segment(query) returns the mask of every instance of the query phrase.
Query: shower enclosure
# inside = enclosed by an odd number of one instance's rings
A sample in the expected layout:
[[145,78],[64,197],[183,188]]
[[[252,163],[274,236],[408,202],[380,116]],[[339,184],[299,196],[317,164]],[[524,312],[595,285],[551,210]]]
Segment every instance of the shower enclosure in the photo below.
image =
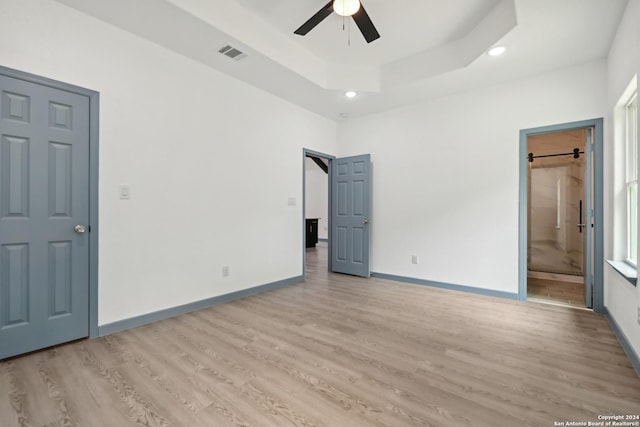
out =
[[584,201],[586,156],[582,155],[586,147],[584,129],[530,137],[529,144],[528,210],[528,271],[584,276],[584,258],[585,236],[590,230],[585,227],[587,213]]

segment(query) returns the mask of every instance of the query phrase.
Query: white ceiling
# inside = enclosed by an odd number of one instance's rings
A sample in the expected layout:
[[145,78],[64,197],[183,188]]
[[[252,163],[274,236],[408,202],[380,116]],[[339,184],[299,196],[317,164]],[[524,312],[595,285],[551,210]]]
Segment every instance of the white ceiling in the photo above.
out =
[[[366,64],[380,65],[457,40],[471,31],[500,1],[496,0],[395,0],[363,0],[364,6],[382,37],[368,45],[352,19],[344,19],[335,13],[331,15],[304,37],[293,35],[293,31],[325,5],[329,0],[236,0],[240,4],[272,25],[286,37],[292,38],[305,48],[327,63]],[[432,13],[437,9],[439,13]]]
[[[125,0],[56,0],[126,30],[331,119],[340,120],[396,107],[435,97],[503,82],[606,57],[627,0],[361,0],[381,36],[379,40],[367,45],[354,21],[332,14],[304,37],[292,33],[329,0]],[[235,61],[216,52],[227,43],[249,54],[242,61]],[[485,53],[488,48],[499,43],[509,50],[501,58],[490,58]],[[359,91],[357,98],[347,100],[343,95],[348,88]]]

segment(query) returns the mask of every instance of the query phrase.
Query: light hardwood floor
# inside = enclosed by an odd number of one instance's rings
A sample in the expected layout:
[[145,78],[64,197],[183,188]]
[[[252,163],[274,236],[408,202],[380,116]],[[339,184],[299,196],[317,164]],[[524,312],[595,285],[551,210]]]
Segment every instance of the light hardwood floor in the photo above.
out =
[[0,363],[0,426],[327,426],[336,427],[367,426],[554,426],[554,421],[596,421],[599,414],[640,414],[640,382],[604,317],[582,310],[528,302],[519,302],[379,280],[328,274],[321,265],[327,250],[309,249],[306,282],[104,337],[77,342]]

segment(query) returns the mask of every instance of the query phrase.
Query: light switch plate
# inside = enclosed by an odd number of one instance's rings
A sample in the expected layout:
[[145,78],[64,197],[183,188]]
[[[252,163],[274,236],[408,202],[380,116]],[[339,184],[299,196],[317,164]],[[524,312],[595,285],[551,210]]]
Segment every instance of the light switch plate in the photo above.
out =
[[119,198],[122,199],[130,199],[131,197],[131,193],[130,186],[125,184],[123,184],[119,186]]
[[289,197],[288,200],[288,206],[296,206],[296,198],[294,197]]

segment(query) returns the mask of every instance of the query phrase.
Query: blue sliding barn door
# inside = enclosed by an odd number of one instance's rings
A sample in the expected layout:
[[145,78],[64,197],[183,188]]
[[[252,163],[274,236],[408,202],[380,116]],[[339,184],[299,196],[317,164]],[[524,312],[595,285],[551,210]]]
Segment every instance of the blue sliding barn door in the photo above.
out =
[[89,336],[89,250],[88,243],[89,193],[89,98],[76,94],[6,76],[0,75],[0,353],[0,359]]
[[370,277],[370,265],[369,261],[370,243],[370,154],[332,160],[332,179],[331,246],[331,271],[336,272],[366,277]]

